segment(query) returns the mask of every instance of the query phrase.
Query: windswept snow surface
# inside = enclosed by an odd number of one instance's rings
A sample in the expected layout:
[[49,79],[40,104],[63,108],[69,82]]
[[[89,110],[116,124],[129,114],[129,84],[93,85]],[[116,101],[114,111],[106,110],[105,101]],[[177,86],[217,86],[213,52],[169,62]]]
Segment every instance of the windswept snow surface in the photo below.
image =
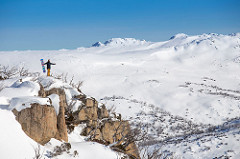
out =
[[[144,122],[165,128],[162,136],[154,132],[148,132],[160,140],[164,139],[169,135],[179,135],[180,132],[174,132],[170,129],[167,121],[176,117],[182,117],[183,121],[195,123],[199,129],[209,124],[214,126],[223,124],[231,119],[240,117],[240,106],[239,102],[240,98],[240,58],[240,33],[228,35],[216,34],[206,34],[191,36],[182,33],[171,37],[168,41],[158,42],[147,42],[129,38],[123,39],[117,38],[111,39],[103,43],[98,43],[93,47],[85,48],[81,47],[74,50],[68,50],[64,49],[58,50],[37,51],[33,50],[21,51],[0,51],[0,65],[23,66],[33,72],[41,72],[40,59],[49,60],[57,64],[52,67],[51,73],[55,76],[67,73],[69,82],[74,75],[74,82],[83,81],[82,91],[102,102],[109,108],[114,105],[117,112],[121,113],[124,119],[130,119]],[[184,158],[189,158],[185,153],[181,152],[177,145],[173,150],[178,154]],[[193,158],[200,158],[205,155],[199,151],[195,151]],[[2,105],[6,105],[9,99],[2,99],[3,95],[0,95]],[[232,146],[234,150],[233,156],[240,153],[236,146]],[[210,148],[211,149],[203,152],[212,155],[214,150]],[[160,113],[154,116],[152,112],[156,112],[156,108]],[[3,83],[3,86],[11,88],[8,83]],[[163,117],[164,111],[170,114]],[[61,86],[61,83],[55,83],[55,86]],[[75,92],[68,91],[69,96]],[[46,78],[42,80],[43,86]],[[179,120],[177,124],[183,124]],[[209,156],[210,159],[216,156]],[[239,135],[233,134],[239,138]],[[231,142],[229,139],[225,142]],[[239,142],[232,142],[234,144]],[[168,150],[172,151],[170,147]]]

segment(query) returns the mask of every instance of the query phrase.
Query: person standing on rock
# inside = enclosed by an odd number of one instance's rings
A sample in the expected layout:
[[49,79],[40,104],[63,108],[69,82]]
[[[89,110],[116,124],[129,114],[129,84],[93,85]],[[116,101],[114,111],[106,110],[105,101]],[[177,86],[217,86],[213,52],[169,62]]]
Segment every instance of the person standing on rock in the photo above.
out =
[[50,59],[47,60],[49,61],[43,64],[46,65],[47,65],[47,76],[50,76],[50,73],[51,65],[57,65],[55,63],[51,63],[50,60]]

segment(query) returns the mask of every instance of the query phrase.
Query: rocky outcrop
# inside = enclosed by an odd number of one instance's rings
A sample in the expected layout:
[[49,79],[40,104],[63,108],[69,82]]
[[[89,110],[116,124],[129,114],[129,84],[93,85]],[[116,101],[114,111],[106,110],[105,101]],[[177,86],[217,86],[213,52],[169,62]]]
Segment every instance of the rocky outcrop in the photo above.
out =
[[78,114],[78,120],[81,121],[89,121],[89,120],[93,121],[97,121],[98,117],[98,102],[94,99],[90,98],[86,98],[84,101],[85,103],[82,107]]
[[101,106],[98,110],[98,118],[100,119],[109,118],[109,114],[108,110],[107,110],[105,105],[101,105]]
[[32,103],[31,108],[22,109],[19,113],[16,109],[12,110],[16,117],[16,119],[21,125],[24,132],[31,138],[42,145],[48,142],[51,138],[55,138],[58,135],[57,120],[56,112],[54,108],[50,106],[46,105],[33,104]]
[[[58,134],[56,137],[56,139],[67,141],[68,141],[67,127],[66,124],[65,117],[65,113],[67,106],[65,91],[63,89],[59,88],[55,88],[48,90],[42,92],[46,92],[42,94],[46,95],[45,96],[45,97],[50,95],[53,94],[57,94],[59,97],[59,113],[57,117],[57,125],[59,133]],[[40,88],[39,95],[41,91],[41,89]]]
[[114,147],[124,150],[125,153],[136,158],[140,158],[139,155],[138,150],[134,142],[129,138],[128,137],[132,136],[130,135],[131,131],[130,124],[129,125],[128,121],[108,121],[103,124],[104,125],[100,128],[101,130],[101,138],[105,141],[109,142],[110,144],[115,143]]
[[59,111],[58,116],[53,106],[43,105],[42,105],[35,103],[31,104],[31,108],[27,108],[22,110],[19,112],[17,110],[13,110],[13,111],[16,116],[17,121],[21,124],[22,128],[27,135],[34,140],[39,143],[43,145],[47,143],[51,138],[55,138],[59,140],[63,140],[67,142],[68,140],[67,127],[65,121],[65,110],[67,106],[66,101],[66,96],[64,90],[59,88],[55,88],[47,91],[44,91],[44,89],[41,84],[40,87],[39,96],[44,97],[46,97],[52,94],[56,94],[58,95],[60,100],[59,105]]
[[46,93],[43,86],[39,83],[40,89],[38,92],[38,96],[41,97],[46,97]]
[[112,145],[111,147],[115,150],[126,153],[127,154],[133,158],[140,158],[139,155],[138,150],[134,142],[129,138],[131,133],[130,124],[126,121],[117,121],[107,120],[105,121],[100,123],[95,127],[91,127],[87,126],[81,135],[90,136],[90,140],[95,141],[107,145],[113,144]]
[[104,104],[99,104],[96,99],[87,97],[83,94],[78,95],[72,98],[75,100],[80,100],[82,104],[79,108],[78,111],[72,112],[71,108],[67,106],[66,96],[64,90],[60,88],[54,88],[49,90],[45,90],[40,84],[39,96],[45,98],[52,94],[57,94],[59,97],[59,111],[58,116],[53,106],[36,104],[36,103],[31,104],[31,108],[27,108],[20,111],[14,110],[13,111],[16,116],[17,121],[21,124],[22,128],[26,134],[34,140],[43,145],[53,138],[60,140],[68,141],[68,133],[66,132],[73,130],[75,126],[81,123],[86,124],[86,128],[83,130],[82,135],[88,136],[89,140],[98,142],[107,145],[111,145],[110,147],[115,150],[123,152],[127,154],[133,158],[140,158],[137,148],[134,142],[128,139],[129,135],[131,132],[130,124],[126,121],[121,120],[121,117],[111,117],[109,113]]
[[55,88],[45,91],[45,95],[48,96],[52,94],[57,94],[59,97],[59,113],[57,117],[57,122],[58,120],[57,124],[58,132],[59,132],[55,138],[59,140],[69,141],[68,140],[67,126],[66,124],[65,117],[65,113],[67,106],[66,95],[64,90],[60,88]]
[[77,97],[75,98],[81,100],[83,104],[80,110],[76,113],[75,114],[75,123],[86,123],[87,127],[83,130],[82,135],[89,136],[90,140],[99,142],[107,145],[112,144],[112,148],[116,150],[120,150],[133,158],[140,158],[139,155],[138,150],[134,142],[128,139],[127,138],[131,132],[130,123],[129,125],[128,121],[123,121],[119,118],[114,118],[109,116],[109,113],[105,106],[106,105],[100,105],[102,106],[98,107],[98,102],[93,98],[84,98]]
[[68,137],[67,128],[65,120],[65,108],[62,106],[60,106],[59,109],[59,113],[57,117],[57,123],[58,133],[56,137],[55,138],[59,140],[63,140],[67,142],[68,141]]
[[59,96],[60,102],[59,103],[60,107],[64,107],[66,110],[67,105],[65,91],[63,89],[59,88],[53,88],[49,90],[46,90],[45,92],[45,96],[42,97],[44,97],[48,96],[52,94],[57,94]]

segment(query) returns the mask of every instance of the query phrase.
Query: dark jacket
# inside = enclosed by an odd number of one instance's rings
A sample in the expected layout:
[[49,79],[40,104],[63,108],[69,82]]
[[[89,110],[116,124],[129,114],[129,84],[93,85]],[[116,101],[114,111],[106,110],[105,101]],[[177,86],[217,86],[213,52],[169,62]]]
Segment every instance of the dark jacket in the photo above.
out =
[[57,65],[55,64],[50,62],[47,62],[43,64],[46,65],[47,65],[47,69],[51,69],[51,65]]

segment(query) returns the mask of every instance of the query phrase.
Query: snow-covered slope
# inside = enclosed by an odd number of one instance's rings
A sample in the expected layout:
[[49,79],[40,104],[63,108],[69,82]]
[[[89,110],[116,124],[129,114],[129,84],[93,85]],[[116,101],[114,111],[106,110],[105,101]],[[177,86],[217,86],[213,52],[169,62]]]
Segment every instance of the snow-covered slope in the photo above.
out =
[[[150,125],[154,123],[157,128],[148,133],[157,140],[164,140],[168,137],[172,137],[184,135],[184,133],[194,133],[192,126],[206,133],[207,129],[212,126],[221,125],[227,122],[231,119],[240,117],[240,107],[239,103],[240,95],[240,87],[239,83],[240,75],[240,33],[228,35],[216,34],[207,34],[191,36],[184,34],[178,34],[172,37],[168,41],[158,42],[147,42],[129,38],[123,39],[117,38],[111,39],[103,43],[97,42],[93,47],[85,48],[82,47],[75,50],[57,50],[37,51],[33,50],[23,51],[4,51],[0,52],[0,65],[23,66],[33,72],[41,72],[40,58],[49,59],[58,65],[52,66],[52,74],[56,76],[63,73],[68,75],[69,81],[74,75],[74,82],[83,81],[82,91],[106,104],[109,108],[113,106],[116,107],[116,111],[122,114],[125,119],[131,119],[137,122],[143,122]],[[200,158],[209,154],[208,158],[213,158],[218,155],[212,153],[215,149],[217,142],[211,142],[215,137],[206,140],[214,146],[205,151],[196,150],[192,153],[194,158]],[[230,156],[238,156],[240,152],[235,144],[239,143],[239,133],[234,133],[234,138],[226,141],[234,151]],[[186,123],[193,123],[188,125],[189,131],[171,131],[171,125],[177,129],[177,124],[183,124]],[[177,145],[174,149],[177,155],[189,158],[188,153],[183,153],[182,145]],[[192,142],[183,143],[193,148],[198,143]],[[172,151],[170,146],[164,146],[165,151]],[[169,119],[178,119],[175,126]],[[6,106],[7,101],[2,100],[1,105]],[[159,110],[159,114],[154,115],[155,108]],[[227,132],[226,136],[231,136],[232,132]],[[238,128],[233,130],[239,132],[239,126],[235,126]],[[161,134],[159,129],[164,129]],[[191,151],[186,149],[190,154],[193,149]]]
[[0,158],[5,159],[9,159],[22,158],[20,159],[29,158],[33,158],[35,155],[34,150],[37,146],[37,143],[30,138],[22,131],[21,126],[15,119],[15,117],[11,111],[0,109],[0,135],[1,133],[0,142],[1,142],[0,149]]

